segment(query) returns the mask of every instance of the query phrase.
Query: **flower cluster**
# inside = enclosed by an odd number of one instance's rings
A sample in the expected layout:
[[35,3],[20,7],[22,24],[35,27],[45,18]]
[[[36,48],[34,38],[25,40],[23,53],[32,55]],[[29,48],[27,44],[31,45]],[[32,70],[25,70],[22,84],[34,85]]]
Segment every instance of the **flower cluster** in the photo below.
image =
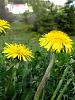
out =
[[6,33],[5,29],[10,29],[10,23],[9,25],[8,21],[2,20],[0,18],[0,30],[1,34],[2,32]]
[[61,53],[59,52],[63,51],[61,52],[71,53],[72,47],[73,42],[67,34],[61,31],[55,30],[54,30],[50,32],[49,33],[44,35],[39,39],[40,45],[42,47],[46,48],[48,52],[50,50],[53,52]]
[[12,44],[5,43],[6,45],[4,48],[3,52],[2,53],[6,54],[6,57],[9,58],[14,58],[12,59],[17,58],[20,60],[28,61],[32,60],[30,59],[34,57],[33,56],[31,50],[30,50],[27,48],[25,48],[27,47],[22,44],[10,43]]

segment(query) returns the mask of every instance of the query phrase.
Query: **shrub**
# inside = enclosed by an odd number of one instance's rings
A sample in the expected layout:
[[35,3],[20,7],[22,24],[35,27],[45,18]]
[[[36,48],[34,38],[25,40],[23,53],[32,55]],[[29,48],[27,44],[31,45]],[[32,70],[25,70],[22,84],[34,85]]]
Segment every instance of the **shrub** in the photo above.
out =
[[31,24],[32,27],[28,27],[31,29],[29,30],[36,31],[38,33],[43,34],[50,31],[50,30],[55,29],[56,29],[56,23],[54,21],[55,15],[57,11],[56,6],[52,4],[48,1],[49,2],[42,1],[36,0],[38,1],[31,2],[31,6],[33,7],[33,13],[32,14],[28,13],[25,13],[24,15],[25,17],[24,18],[25,26],[27,24]]
[[63,9],[62,13],[58,13],[55,19],[55,21],[57,24],[57,28],[65,32],[70,35],[75,35],[75,7],[72,5],[65,5]]

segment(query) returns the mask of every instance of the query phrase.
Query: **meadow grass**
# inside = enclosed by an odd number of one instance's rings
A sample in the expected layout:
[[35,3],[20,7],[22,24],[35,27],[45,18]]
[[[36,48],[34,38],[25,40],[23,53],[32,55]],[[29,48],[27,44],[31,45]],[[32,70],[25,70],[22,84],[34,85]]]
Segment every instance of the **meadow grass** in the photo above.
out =
[[26,46],[33,50],[35,51],[39,49],[40,48],[38,42],[38,35],[34,32],[25,32],[23,28],[24,25],[23,22],[15,21],[15,22],[11,24],[11,30],[8,30],[6,34],[5,35],[0,37],[0,50],[1,52],[4,46],[5,42],[10,43],[14,43],[12,42],[20,43],[28,45]]

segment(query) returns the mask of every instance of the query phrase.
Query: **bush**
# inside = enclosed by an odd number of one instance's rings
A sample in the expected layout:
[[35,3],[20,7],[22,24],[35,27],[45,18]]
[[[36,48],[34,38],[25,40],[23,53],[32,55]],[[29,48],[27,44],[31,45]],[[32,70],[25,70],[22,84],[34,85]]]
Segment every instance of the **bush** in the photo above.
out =
[[63,9],[62,13],[58,13],[55,19],[55,21],[57,24],[57,28],[65,32],[70,35],[75,35],[75,7],[72,5],[65,5]]
[[42,34],[47,33],[52,30],[55,29],[61,30],[65,32],[70,35],[75,35],[75,9],[74,5],[70,4],[72,5],[68,4],[64,4],[66,5],[63,7],[56,6],[48,1],[48,2],[41,1],[37,0],[38,1],[31,2],[31,6],[33,7],[33,12],[32,14],[28,13],[25,13],[24,15],[24,19],[26,27],[28,26],[28,30],[35,31],[38,33]]
[[55,15],[57,11],[56,7],[48,1],[49,2],[41,1],[37,0],[36,3],[33,3],[32,1],[31,5],[33,8],[33,13],[32,14],[28,13],[25,13],[24,15],[24,19],[25,25],[28,24],[32,25],[31,26],[30,28],[29,26],[30,30],[35,31],[38,33],[43,34],[50,31],[50,30],[55,29],[56,29],[56,23],[54,21]]

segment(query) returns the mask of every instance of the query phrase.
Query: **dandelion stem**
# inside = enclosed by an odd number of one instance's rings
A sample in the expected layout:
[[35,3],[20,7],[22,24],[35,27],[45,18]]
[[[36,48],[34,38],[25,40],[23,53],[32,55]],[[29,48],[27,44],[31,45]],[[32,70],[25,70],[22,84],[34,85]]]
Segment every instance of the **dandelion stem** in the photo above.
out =
[[34,100],[39,100],[39,97],[46,83],[46,82],[48,79],[50,75],[51,69],[54,63],[55,57],[54,53],[52,56],[52,59],[51,59],[49,64],[42,79],[38,87],[34,97]]

